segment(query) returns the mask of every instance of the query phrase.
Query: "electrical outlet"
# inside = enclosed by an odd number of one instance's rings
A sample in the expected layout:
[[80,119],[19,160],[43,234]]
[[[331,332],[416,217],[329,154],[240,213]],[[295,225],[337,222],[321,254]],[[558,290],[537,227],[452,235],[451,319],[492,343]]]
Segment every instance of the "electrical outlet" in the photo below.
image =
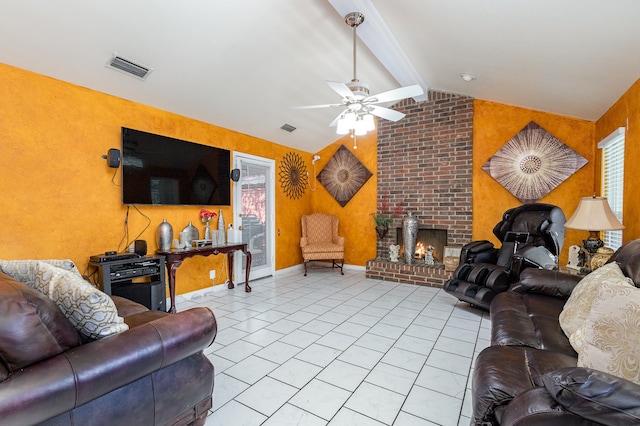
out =
[[216,274],[216,270],[210,270],[210,271],[209,275],[211,280],[215,279]]

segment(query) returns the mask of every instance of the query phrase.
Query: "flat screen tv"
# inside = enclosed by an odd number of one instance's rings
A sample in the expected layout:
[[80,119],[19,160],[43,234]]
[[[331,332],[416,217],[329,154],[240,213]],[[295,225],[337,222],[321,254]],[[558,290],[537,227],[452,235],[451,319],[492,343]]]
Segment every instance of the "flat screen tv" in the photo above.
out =
[[122,191],[124,204],[171,205],[205,205],[226,206],[230,205],[230,151],[223,149],[122,127]]

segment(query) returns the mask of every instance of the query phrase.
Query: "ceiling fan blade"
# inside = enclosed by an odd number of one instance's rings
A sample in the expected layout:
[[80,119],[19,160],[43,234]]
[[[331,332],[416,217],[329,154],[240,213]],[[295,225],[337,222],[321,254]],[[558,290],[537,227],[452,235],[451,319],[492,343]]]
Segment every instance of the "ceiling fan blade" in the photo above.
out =
[[395,122],[403,118],[405,114],[385,107],[370,105],[366,108],[369,109],[371,114],[384,119]]
[[370,96],[362,102],[369,103],[381,103],[395,101],[417,96],[422,95],[424,92],[421,86],[416,84],[417,85],[406,86],[391,90],[383,92],[379,94]]
[[353,93],[350,89],[346,84],[340,82],[330,81],[326,81],[327,84],[336,92],[343,98],[353,98]]
[[298,109],[309,109],[328,108],[345,106],[342,104],[321,104],[317,105],[298,106],[294,106],[291,108]]
[[340,118],[343,116],[344,112],[343,110],[332,122],[331,122],[329,126],[332,127],[337,126],[337,124]]

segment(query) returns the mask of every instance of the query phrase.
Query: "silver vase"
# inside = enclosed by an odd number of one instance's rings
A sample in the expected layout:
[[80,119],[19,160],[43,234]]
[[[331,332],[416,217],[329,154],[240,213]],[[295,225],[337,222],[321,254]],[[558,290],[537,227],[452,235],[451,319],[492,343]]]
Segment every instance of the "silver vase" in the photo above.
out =
[[411,212],[408,212],[408,216],[403,219],[403,236],[404,252],[405,264],[413,264],[414,262],[415,251],[417,242],[418,226],[418,221],[417,217],[413,216]]
[[199,232],[197,228],[192,224],[191,220],[188,225],[183,229],[183,232],[186,232],[186,242],[188,247],[191,247],[193,241],[198,240],[199,238]]
[[211,240],[211,231],[209,221],[205,222],[204,236],[203,239],[206,240]]
[[225,222],[222,214],[222,210],[220,208],[219,212],[218,221],[218,229],[219,237],[218,244],[221,245],[225,245],[226,243],[225,230]]
[[173,237],[173,230],[172,226],[168,223],[166,219],[163,219],[163,222],[157,227],[156,234],[156,243],[159,250],[163,251],[167,251],[171,250],[171,246]]

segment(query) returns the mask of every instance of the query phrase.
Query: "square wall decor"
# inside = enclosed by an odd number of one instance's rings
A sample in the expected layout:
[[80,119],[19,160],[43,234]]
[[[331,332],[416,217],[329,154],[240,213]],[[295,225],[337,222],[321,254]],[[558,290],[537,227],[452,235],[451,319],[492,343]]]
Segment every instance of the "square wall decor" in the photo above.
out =
[[536,123],[532,121],[512,138],[483,165],[482,169],[488,173],[505,188],[523,203],[529,203],[536,202],[554,189],[587,163],[587,160]]
[[340,147],[318,175],[317,178],[321,183],[343,208],[366,182],[373,174],[343,145]]

